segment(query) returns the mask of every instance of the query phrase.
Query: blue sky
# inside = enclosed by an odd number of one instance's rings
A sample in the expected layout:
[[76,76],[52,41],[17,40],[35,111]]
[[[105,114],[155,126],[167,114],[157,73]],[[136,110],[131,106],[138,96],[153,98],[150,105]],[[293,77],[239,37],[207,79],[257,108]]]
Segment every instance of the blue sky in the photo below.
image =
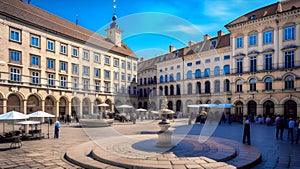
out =
[[[122,30],[124,30],[123,37],[123,41],[140,57],[153,57],[167,52],[169,45],[173,45],[177,49],[187,46],[188,41],[192,40],[197,42],[202,40],[204,34],[208,34],[212,36],[216,36],[218,30],[222,30],[226,33],[229,33],[224,26],[238,17],[258,8],[277,2],[279,0],[184,0],[117,0],[117,22]],[[65,19],[75,23],[76,15],[78,15],[79,25],[84,27],[92,31],[105,35],[105,30],[110,23],[114,12],[113,7],[113,0],[31,0],[31,4]]]

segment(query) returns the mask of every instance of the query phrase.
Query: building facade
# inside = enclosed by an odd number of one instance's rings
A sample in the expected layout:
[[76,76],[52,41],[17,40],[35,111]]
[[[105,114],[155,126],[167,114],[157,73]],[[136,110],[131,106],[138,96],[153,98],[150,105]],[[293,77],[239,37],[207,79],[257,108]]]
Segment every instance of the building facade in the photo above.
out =
[[0,114],[13,110],[28,114],[40,110],[53,114],[57,117],[65,115],[82,116],[99,113],[100,109],[97,105],[104,102],[110,105],[108,111],[114,111],[115,96],[125,88],[132,89],[126,92],[133,93],[134,85],[136,89],[137,65],[137,57],[126,45],[121,42],[122,32],[116,23],[115,16],[110,26],[107,30],[107,38],[86,29],[80,26],[67,21],[19,0],[0,0],[0,56],[1,60],[0,71]]
[[[229,111],[236,116],[249,115],[271,115],[280,114],[289,117],[293,117],[300,116],[300,96],[299,69],[300,51],[299,47],[300,41],[300,2],[296,0],[286,0],[258,9],[238,18],[225,26],[230,33],[226,35],[219,31],[217,37],[212,38],[207,35],[204,36],[203,41],[196,43],[191,42],[184,48],[177,50],[171,50],[168,54],[157,56],[156,69],[158,80],[156,86],[152,87],[152,90],[156,89],[157,96],[156,109],[160,109],[159,102],[163,99],[167,99],[169,109],[188,114],[196,110],[186,107],[191,104],[208,103],[230,103],[235,106]],[[151,94],[148,98],[145,92],[142,96],[140,102],[145,102],[151,99]],[[139,91],[145,91],[149,87],[144,84],[139,83]],[[139,70],[139,75],[146,72],[143,70]],[[148,61],[141,61],[141,65]]]

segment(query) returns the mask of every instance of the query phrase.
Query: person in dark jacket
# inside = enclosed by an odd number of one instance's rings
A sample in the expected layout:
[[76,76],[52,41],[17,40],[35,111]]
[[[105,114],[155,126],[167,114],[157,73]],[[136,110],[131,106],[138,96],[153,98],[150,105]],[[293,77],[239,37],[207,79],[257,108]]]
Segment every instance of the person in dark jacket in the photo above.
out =
[[250,136],[250,122],[248,117],[246,117],[246,119],[244,123],[244,127],[243,140],[244,145],[246,143],[246,139],[247,137],[247,141],[248,145],[251,145]]

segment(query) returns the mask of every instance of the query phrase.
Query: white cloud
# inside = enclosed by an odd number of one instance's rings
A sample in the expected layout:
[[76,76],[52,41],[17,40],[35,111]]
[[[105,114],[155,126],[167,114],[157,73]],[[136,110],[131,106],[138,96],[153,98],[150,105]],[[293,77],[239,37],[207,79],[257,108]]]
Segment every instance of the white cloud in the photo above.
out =
[[220,29],[220,25],[216,24],[206,24],[201,25],[178,25],[171,27],[168,31],[176,33],[184,33],[190,35],[202,35],[211,33],[209,32],[214,32]]
[[205,2],[204,15],[211,17],[222,19],[222,18],[227,19],[227,17],[231,17],[236,15],[234,8],[235,7],[236,7],[235,3],[228,1],[216,1],[218,2],[212,1],[207,1]]

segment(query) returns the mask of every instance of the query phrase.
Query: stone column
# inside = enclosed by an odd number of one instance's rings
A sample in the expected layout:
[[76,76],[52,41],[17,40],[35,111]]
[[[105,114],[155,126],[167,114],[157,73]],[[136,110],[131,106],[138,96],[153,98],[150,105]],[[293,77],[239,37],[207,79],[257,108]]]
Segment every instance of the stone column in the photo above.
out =
[[276,70],[279,66],[279,51],[280,53],[279,44],[279,27],[276,27],[274,31],[274,50],[275,48],[274,57],[273,55],[274,59],[272,60],[273,64],[273,66]]
[[257,106],[257,115],[259,115],[263,116],[263,105],[259,104]]
[[3,103],[3,113],[6,113],[7,111],[7,100],[5,98],[2,103]]
[[24,100],[23,103],[23,110],[24,114],[27,114],[27,100]]
[[282,55],[279,55],[283,52],[281,50],[283,46],[282,47],[283,41],[283,28],[281,27],[279,27],[278,40],[278,48],[276,49],[277,53],[276,56],[278,60],[277,64],[278,66],[277,68],[283,67],[284,63],[284,57],[279,57]]
[[45,111],[45,100],[41,100],[41,101],[42,106],[41,104],[42,111],[46,112]]
[[81,118],[83,114],[82,109],[83,109],[82,106],[82,101],[79,102],[79,106],[78,110],[79,108],[78,112],[79,114],[78,113],[79,118]]
[[67,114],[71,116],[72,107],[71,109],[72,105],[70,101],[67,106],[68,106],[68,109]]
[[94,102],[91,102],[90,105],[90,111],[91,113],[89,114],[93,115],[94,113]]
[[56,116],[59,121],[59,100],[58,102],[57,100],[56,105],[55,118]]

